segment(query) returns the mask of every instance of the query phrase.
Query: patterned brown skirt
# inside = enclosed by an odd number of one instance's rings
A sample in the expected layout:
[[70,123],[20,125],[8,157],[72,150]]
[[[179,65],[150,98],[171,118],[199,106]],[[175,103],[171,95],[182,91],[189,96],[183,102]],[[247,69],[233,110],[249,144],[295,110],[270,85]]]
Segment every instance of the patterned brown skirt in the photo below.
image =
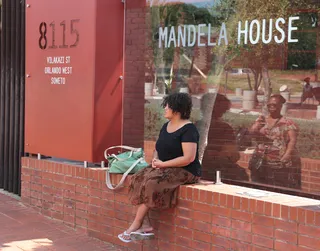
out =
[[129,194],[132,205],[137,205],[144,204],[150,208],[155,208],[159,209],[170,208],[175,206],[177,197],[176,192],[176,188],[183,184],[190,184],[198,182],[200,178],[181,168],[166,168],[160,169],[149,167],[141,170],[132,176],[129,188]]

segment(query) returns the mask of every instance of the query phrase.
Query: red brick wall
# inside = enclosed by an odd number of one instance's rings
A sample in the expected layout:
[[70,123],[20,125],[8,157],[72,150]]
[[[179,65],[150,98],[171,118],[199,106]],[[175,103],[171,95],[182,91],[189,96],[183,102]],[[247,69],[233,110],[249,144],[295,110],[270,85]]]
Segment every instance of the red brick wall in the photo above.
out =
[[[296,250],[311,251],[319,250],[320,244],[320,207],[312,206],[307,199],[277,195],[275,199],[269,197],[270,202],[242,197],[236,194],[230,195],[232,187],[225,185],[219,191],[219,186],[205,184],[194,186],[182,186],[179,191],[177,208],[172,209],[161,212],[153,211],[151,217],[157,239],[150,241],[125,244],[119,241],[116,236],[127,228],[133,217],[135,208],[129,205],[127,194],[128,188],[115,193],[107,189],[105,185],[105,171],[99,168],[90,169],[42,160],[23,158],[22,163],[22,202],[32,207],[47,216],[62,221],[69,226],[92,237],[128,247],[128,250],[160,251],[217,250],[231,250],[238,251],[243,250],[260,251],[277,250],[292,251]],[[121,176],[117,175],[112,177],[114,182],[119,181]],[[298,201],[301,206],[288,206],[290,203],[296,205]]]
[[127,6],[125,24],[125,62],[124,85],[124,110],[123,133],[123,144],[138,147],[143,146],[144,128],[144,100],[145,66],[145,34],[146,30],[145,19],[145,0],[136,0],[134,1],[127,1]]

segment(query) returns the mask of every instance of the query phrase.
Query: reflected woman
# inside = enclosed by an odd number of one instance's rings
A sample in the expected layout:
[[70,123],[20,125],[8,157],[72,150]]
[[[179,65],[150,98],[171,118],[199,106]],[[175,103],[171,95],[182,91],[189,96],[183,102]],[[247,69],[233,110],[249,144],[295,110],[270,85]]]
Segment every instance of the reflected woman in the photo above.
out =
[[263,157],[259,165],[255,162],[251,165],[249,165],[252,181],[266,184],[276,186],[300,189],[301,187],[301,161],[299,156],[295,147],[297,142],[298,128],[293,121],[282,116],[281,113],[282,106],[286,101],[281,95],[275,94],[270,97],[267,105],[269,114],[267,117],[261,116],[259,117],[249,130],[251,137],[255,137],[257,141],[256,153]]

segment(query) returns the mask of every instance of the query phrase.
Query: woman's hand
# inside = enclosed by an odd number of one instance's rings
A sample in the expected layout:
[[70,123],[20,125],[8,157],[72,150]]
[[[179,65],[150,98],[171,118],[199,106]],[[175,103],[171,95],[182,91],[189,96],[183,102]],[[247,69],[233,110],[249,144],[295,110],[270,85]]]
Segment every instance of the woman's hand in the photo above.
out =
[[165,168],[165,166],[164,162],[158,159],[153,159],[152,162],[152,167],[155,168]]
[[154,158],[153,157],[152,162],[151,164],[152,168],[156,168],[155,164],[156,158]]
[[291,157],[290,154],[284,154],[280,160],[282,162],[286,162],[290,161]]
[[263,128],[265,126],[266,122],[265,117],[261,115],[260,115],[253,125],[252,124],[251,131],[256,132]]

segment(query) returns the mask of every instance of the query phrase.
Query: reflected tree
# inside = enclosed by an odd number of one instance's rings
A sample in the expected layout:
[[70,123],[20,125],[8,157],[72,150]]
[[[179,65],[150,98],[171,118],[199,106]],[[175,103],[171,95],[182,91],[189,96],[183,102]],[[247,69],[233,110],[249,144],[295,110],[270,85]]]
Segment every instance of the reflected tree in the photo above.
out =
[[[308,0],[236,0],[230,4],[230,8],[234,10],[234,14],[226,20],[230,37],[230,44],[222,49],[231,60],[224,67],[232,66],[234,59],[241,59],[240,62],[237,60],[243,67],[251,69],[253,77],[253,83],[251,83],[251,78],[248,76],[248,83],[249,89],[257,91],[261,84],[263,84],[264,90],[265,100],[267,100],[271,92],[271,82],[269,74],[269,69],[277,65],[281,54],[285,54],[289,46],[287,40],[281,43],[277,43],[274,38],[275,35],[281,36],[275,25],[275,20],[279,18],[283,18],[287,24],[280,24],[280,27],[283,28],[287,38],[288,20],[290,16],[300,16],[296,13],[305,11],[306,9],[318,12],[319,8],[319,4],[317,5],[312,3]],[[238,40],[238,23],[240,20],[243,28],[246,21],[250,22],[257,19],[260,24],[260,30],[253,29],[252,37],[261,36],[256,44],[244,43],[243,39],[239,45]],[[262,41],[263,32],[262,25],[263,20],[265,20],[265,37],[268,41],[269,30],[272,35],[272,39],[267,44]],[[313,18],[307,17],[309,24],[315,24],[316,16],[312,15]],[[300,17],[300,20],[295,21],[294,25],[300,27],[300,23],[304,21]],[[298,38],[296,33],[293,33],[294,38]]]
[[[154,82],[157,83],[161,93],[164,93],[164,89],[170,90],[172,81],[174,77],[174,59],[180,55],[185,54],[191,55],[192,59],[191,60],[193,63],[194,57],[193,48],[176,48],[172,46],[165,48],[159,48],[159,27],[169,27],[169,29],[173,26],[175,27],[186,24],[190,25],[194,25],[212,22],[212,17],[207,8],[199,8],[190,4],[180,3],[173,3],[169,1],[162,0],[149,0],[150,12],[150,16],[148,22],[150,22],[149,26],[151,26],[151,32],[149,41],[150,49],[152,47]],[[191,67],[190,71],[192,71],[193,64],[191,62]],[[176,30],[176,32],[176,38],[178,35]]]

